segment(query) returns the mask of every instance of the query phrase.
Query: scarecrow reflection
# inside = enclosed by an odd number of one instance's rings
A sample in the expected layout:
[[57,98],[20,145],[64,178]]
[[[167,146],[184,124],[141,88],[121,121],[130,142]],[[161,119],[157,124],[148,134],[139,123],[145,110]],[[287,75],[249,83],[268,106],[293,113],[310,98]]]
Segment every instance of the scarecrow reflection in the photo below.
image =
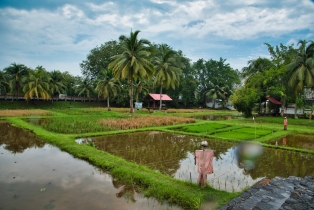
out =
[[114,187],[118,189],[121,189],[120,192],[116,193],[116,197],[120,198],[123,197],[129,201],[130,199],[133,203],[136,202],[135,198],[134,198],[136,191],[133,185],[126,185],[121,182],[117,180],[113,179],[112,182]]
[[204,141],[200,144],[203,146],[203,150],[197,150],[195,151],[194,162],[195,166],[196,164],[196,159],[198,159],[198,172],[199,174],[197,182],[201,187],[205,187],[207,183],[207,174],[209,174],[213,173],[213,165],[212,160],[214,156],[214,150],[206,149],[205,148],[209,144],[205,141]]

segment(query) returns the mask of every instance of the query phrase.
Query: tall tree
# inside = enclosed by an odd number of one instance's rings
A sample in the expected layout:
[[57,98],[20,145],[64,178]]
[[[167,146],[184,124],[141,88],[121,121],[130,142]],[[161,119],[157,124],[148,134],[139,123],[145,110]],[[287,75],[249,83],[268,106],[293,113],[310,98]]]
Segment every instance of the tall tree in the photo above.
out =
[[25,66],[26,65],[13,63],[8,68],[7,66],[4,70],[5,74],[7,74],[8,75],[10,92],[13,94],[12,101],[13,103],[14,98],[15,97],[13,96],[18,97],[23,87],[23,83],[25,80],[25,78],[28,74],[28,68]]
[[23,88],[24,96],[24,97],[27,101],[32,98],[35,97],[36,97],[38,100],[39,96],[43,99],[49,99],[50,97],[50,93],[48,80],[48,76],[45,70],[42,66],[38,66],[34,71],[30,71],[29,76],[27,79],[27,81]]
[[154,74],[154,83],[156,86],[160,86],[160,105],[159,110],[161,110],[162,104],[162,88],[168,89],[168,88],[172,87],[172,89],[175,89],[179,84],[180,75],[182,74],[182,68],[181,70],[182,65],[179,60],[177,56],[177,53],[173,50],[167,45],[166,44],[162,44],[159,48],[156,56],[152,58],[152,63],[153,61],[155,71]]
[[212,86],[212,85],[218,78],[220,88],[221,87],[223,87],[227,86],[232,89],[236,86],[235,85],[240,83],[239,73],[238,70],[235,70],[231,68],[229,64],[225,63],[226,59],[224,59],[220,58],[219,61],[214,60],[210,59],[209,61],[203,60],[205,59],[200,59],[196,62],[193,65],[197,73],[196,78],[198,82],[198,92],[200,97],[200,101],[205,107],[206,99],[206,92],[208,92]]
[[217,99],[224,99],[225,97],[225,92],[223,90],[223,85],[224,85],[221,79],[217,78],[216,79],[212,79],[212,80],[209,85],[209,91],[208,89],[205,93],[206,97],[213,99],[214,103],[212,108],[215,108],[216,100]]
[[269,90],[274,89],[280,97],[281,99],[281,114],[283,117],[284,113],[284,110],[292,88],[287,85],[288,83],[287,66],[291,61],[296,52],[296,51],[293,44],[286,46],[282,44],[279,45],[274,47],[267,43],[263,43],[268,47],[268,50],[270,54],[272,63],[273,63],[273,68],[266,72],[267,76],[267,81],[273,81],[273,86],[269,88]]
[[115,81],[114,78],[104,77],[104,79],[100,80],[97,85],[95,89],[96,92],[98,92],[98,96],[103,96],[107,101],[107,105],[108,111],[111,111],[109,99],[111,94],[114,98],[116,96],[120,86],[119,83],[120,82]]
[[150,52],[147,50],[147,46],[151,43],[147,40],[143,39],[138,40],[138,35],[140,31],[139,30],[131,32],[129,38],[123,35],[118,38],[121,42],[121,47],[123,51],[121,54],[112,57],[113,61],[109,64],[108,68],[113,70],[113,74],[115,75],[115,79],[117,80],[121,78],[127,78],[130,85],[130,92],[129,90],[130,98],[130,113],[134,113],[133,102],[133,83],[134,79],[139,80],[148,79],[152,76],[153,72],[153,67],[149,59]]
[[269,69],[273,66],[273,64],[269,59],[265,58],[260,58],[260,57],[257,59],[248,61],[248,66],[243,68],[242,71],[242,77],[249,77],[253,75],[257,74]]
[[[291,62],[287,67],[288,75],[289,80],[288,81],[289,86],[293,88],[298,100],[299,96],[298,95],[303,91],[304,87],[309,88],[313,87],[314,85],[314,42],[312,41],[308,42],[304,40],[300,40],[297,44],[301,46],[297,49],[297,53],[293,58]],[[297,105],[296,107],[295,105],[295,117],[296,115]]]
[[9,83],[6,81],[8,81],[7,76],[3,71],[0,71],[0,93],[1,95],[4,94],[5,96],[9,88],[7,87],[9,87]]
[[65,91],[64,79],[62,74],[61,72],[57,70],[52,70],[54,71],[49,72],[49,81],[48,79],[50,93],[52,101],[52,104],[54,99],[55,94],[59,94]]
[[255,103],[260,96],[260,92],[257,89],[253,88],[248,88],[244,86],[243,87],[236,89],[234,94],[231,97],[231,101],[236,110],[243,113],[246,118],[252,116],[252,111]]
[[84,76],[87,77],[91,78],[91,80],[97,79],[102,73],[108,69],[108,66],[111,61],[111,57],[122,53],[122,51],[120,47],[120,43],[114,40],[112,40],[100,45],[93,48],[87,56],[86,60],[83,60],[80,64],[81,71]]
[[139,95],[142,91],[143,92],[147,94],[149,92],[149,88],[148,83],[146,80],[140,80],[142,81],[137,81],[134,83],[135,93],[135,99],[137,103],[138,101]]
[[82,79],[82,77],[78,82],[78,83],[75,88],[77,93],[78,93],[78,96],[83,95],[83,100],[85,104],[85,97],[90,97],[90,96],[94,89],[92,82],[88,77],[86,77]]

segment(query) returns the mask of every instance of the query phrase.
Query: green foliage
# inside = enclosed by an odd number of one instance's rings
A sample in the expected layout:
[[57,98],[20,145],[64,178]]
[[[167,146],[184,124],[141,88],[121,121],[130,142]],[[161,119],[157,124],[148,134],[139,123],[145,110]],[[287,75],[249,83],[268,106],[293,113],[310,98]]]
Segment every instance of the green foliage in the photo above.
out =
[[226,87],[230,87],[228,88],[232,90],[232,89],[235,85],[240,83],[239,75],[238,71],[231,68],[229,64],[225,64],[226,59],[219,58],[221,60],[217,61],[211,59],[208,61],[201,59],[194,63],[193,67],[196,71],[196,73],[195,77],[197,78],[198,86],[199,99],[201,103],[205,103],[206,98],[205,97],[205,93],[212,89],[213,85],[218,85],[219,88]]
[[147,49],[147,47],[150,43],[147,39],[140,39],[139,41],[137,37],[140,31],[136,30],[133,34],[132,30],[129,37],[123,35],[118,38],[121,42],[122,53],[118,55],[112,57],[113,61],[108,65],[108,69],[112,69],[116,80],[121,79],[127,79],[130,85],[130,112],[133,113],[133,84],[134,80],[142,80],[144,79],[149,80],[153,73],[153,66],[150,62],[149,57],[150,53]]
[[238,111],[243,113],[245,117],[249,117],[252,116],[252,110],[256,101],[258,100],[261,94],[258,90],[253,88],[241,87],[240,89],[239,87],[231,97],[231,101],[233,105],[237,110]]
[[81,70],[83,75],[92,79],[92,80],[99,79],[100,74],[105,71],[107,71],[109,63],[111,62],[111,57],[118,54],[122,53],[120,46],[120,45],[121,44],[114,40],[112,40],[100,45],[93,48],[87,56],[86,60],[83,60],[80,64]]

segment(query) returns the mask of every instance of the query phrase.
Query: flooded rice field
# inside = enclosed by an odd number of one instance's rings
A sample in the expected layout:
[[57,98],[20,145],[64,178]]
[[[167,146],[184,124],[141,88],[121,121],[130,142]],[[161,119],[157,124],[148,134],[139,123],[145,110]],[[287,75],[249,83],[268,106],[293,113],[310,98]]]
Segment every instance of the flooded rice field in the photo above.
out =
[[136,186],[126,185],[116,180],[106,173],[82,160],[77,159],[53,146],[45,143],[30,132],[14,127],[10,123],[0,122],[0,210],[13,209],[43,209],[47,210],[56,209],[106,209],[110,210],[133,209],[181,209],[175,206],[170,206],[165,203],[159,203],[155,199],[145,198],[142,194],[138,192]]
[[[232,192],[240,191],[265,177],[270,178],[277,176],[285,177],[292,176],[304,177],[306,175],[314,176],[314,168],[313,164],[314,159],[314,155],[268,148],[259,148],[258,146],[244,143],[236,145],[231,143],[213,140],[207,140],[209,149],[214,150],[214,156],[212,160],[213,173],[207,175],[207,182],[216,189],[225,190]],[[197,164],[194,159],[195,150],[201,150],[200,142],[206,139],[196,137],[171,133],[147,132],[136,133],[108,136],[77,139],[77,143],[85,143],[94,144],[96,148],[103,150],[133,162],[147,166],[162,173],[167,174],[175,178],[188,181],[197,182],[198,176]]]
[[273,141],[269,142],[273,145],[283,146],[290,147],[301,148],[310,150],[314,150],[314,136],[312,135],[307,135],[298,134],[294,135],[288,135],[278,140]]

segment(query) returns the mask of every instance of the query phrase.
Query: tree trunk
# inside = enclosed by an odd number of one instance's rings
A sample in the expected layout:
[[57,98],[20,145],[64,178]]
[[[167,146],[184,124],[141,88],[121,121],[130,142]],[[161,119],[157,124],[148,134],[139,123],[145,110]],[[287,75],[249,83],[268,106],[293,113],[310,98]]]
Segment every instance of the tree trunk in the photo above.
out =
[[214,104],[213,102],[213,107],[211,108],[215,109],[215,104],[216,100],[214,99],[213,98]]
[[162,106],[162,91],[163,81],[161,82],[160,93],[160,105],[159,110],[161,110]]
[[109,100],[109,95],[108,93],[107,100],[107,105],[108,111],[111,111]]
[[285,101],[285,99],[283,96],[281,102],[282,103],[281,106],[281,116],[284,117]]
[[130,73],[131,77],[130,78],[130,113],[133,113],[134,112],[133,103],[133,74]]

